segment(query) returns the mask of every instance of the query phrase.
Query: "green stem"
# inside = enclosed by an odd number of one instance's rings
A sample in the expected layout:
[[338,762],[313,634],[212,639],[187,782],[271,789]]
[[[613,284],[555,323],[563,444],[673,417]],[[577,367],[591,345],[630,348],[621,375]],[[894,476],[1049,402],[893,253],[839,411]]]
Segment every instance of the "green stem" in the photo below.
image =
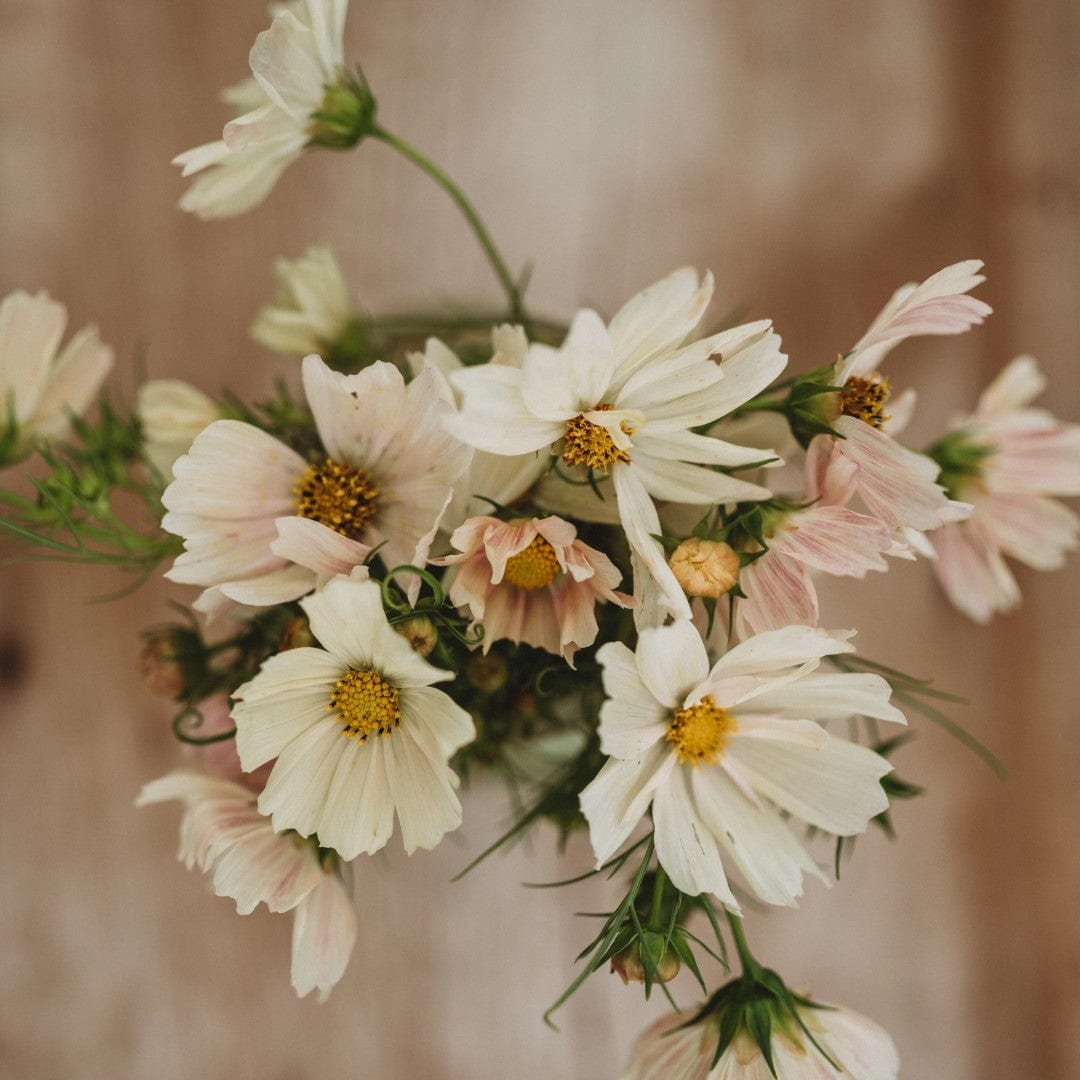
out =
[[507,297],[512,318],[518,322],[525,322],[525,312],[519,288],[477,212],[463,192],[444,171],[408,143],[376,124],[370,134],[399,152],[441,186],[456,204],[474,233]]
[[742,928],[742,919],[725,909],[725,913],[740,960],[744,975],[751,975],[759,971],[761,967],[751,953]]
[[650,930],[663,931],[662,910],[662,900],[667,880],[667,876],[662,866],[658,864],[654,884],[649,913],[648,926]]
[[769,411],[785,413],[787,405],[787,396],[764,395],[752,399],[737,407],[732,411],[731,415],[735,416],[757,411]]

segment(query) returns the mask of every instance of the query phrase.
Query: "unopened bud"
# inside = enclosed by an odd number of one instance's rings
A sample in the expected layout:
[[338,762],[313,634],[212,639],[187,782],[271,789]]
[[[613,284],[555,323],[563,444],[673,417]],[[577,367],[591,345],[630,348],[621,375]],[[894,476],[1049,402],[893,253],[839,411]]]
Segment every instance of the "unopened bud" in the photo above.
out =
[[312,646],[315,641],[307,617],[303,615],[298,615],[287,620],[281,630],[278,643],[278,651],[282,652],[297,648]]
[[614,957],[611,962],[611,971],[619,975],[625,985],[632,982],[646,983],[646,966],[641,954],[642,947],[653,949],[659,954],[654,961],[651,981],[666,983],[672,980],[678,973],[681,967],[681,962],[678,956],[672,949],[665,949],[661,935],[647,933],[645,938],[653,940],[636,941]]
[[197,635],[193,632],[178,626],[149,631],[145,636],[145,643],[139,658],[140,670],[146,684],[153,693],[176,700],[183,697],[197,676],[202,654]]
[[437,643],[439,637],[437,628],[430,618],[423,615],[419,615],[394,626],[394,630],[407,640],[413,650],[421,657],[428,657]]
[[717,598],[728,592],[737,582],[739,570],[739,556],[727,543],[691,537],[682,542],[669,558],[669,565],[683,590],[690,596]]
[[508,667],[506,660],[498,654],[473,653],[467,662],[465,670],[469,683],[474,687],[484,693],[494,693],[499,690],[507,683]]

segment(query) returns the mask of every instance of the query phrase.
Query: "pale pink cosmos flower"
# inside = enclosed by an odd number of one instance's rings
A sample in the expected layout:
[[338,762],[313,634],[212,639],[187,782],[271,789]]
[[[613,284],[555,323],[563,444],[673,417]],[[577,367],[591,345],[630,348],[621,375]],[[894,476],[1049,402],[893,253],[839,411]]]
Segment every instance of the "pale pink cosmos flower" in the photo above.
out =
[[473,619],[485,627],[483,647],[486,653],[495,641],[505,639],[529,644],[564,657],[572,665],[576,649],[592,645],[599,631],[594,606],[603,599],[628,608],[631,598],[615,590],[622,576],[607,556],[578,539],[574,525],[556,516],[504,522],[484,515],[469,519],[453,532],[450,543],[462,553],[432,560],[435,564],[456,567],[449,595],[455,606],[468,607]]
[[[172,580],[205,587],[194,607],[210,615],[237,605],[266,606],[297,599],[334,577],[362,564],[375,546],[388,569],[402,564],[423,565],[458,478],[467,468],[473,452],[444,431],[440,418],[445,409],[431,375],[424,373],[407,384],[398,368],[380,361],[349,377],[331,370],[314,354],[303,361],[303,385],[325,455],[311,462],[257,426],[233,420],[218,420],[203,430],[173,467],[174,480],[163,495],[163,528],[184,538],[185,549],[166,576]],[[419,578],[409,588],[419,590]]]
[[794,624],[817,626],[819,621],[819,604],[812,571],[863,579],[869,570],[887,571],[886,555],[915,558],[909,546],[897,540],[890,526],[874,517],[859,513],[845,506],[854,491],[844,461],[830,454],[825,439],[814,439],[805,459],[805,493],[802,507],[785,512],[769,506],[765,531],[768,550],[742,570],[739,584],[746,595],[735,603],[736,633],[740,640],[762,632]]
[[915,394],[909,390],[893,401],[887,414],[891,385],[876,371],[887,353],[898,343],[912,336],[959,334],[980,323],[992,310],[987,304],[965,294],[985,280],[978,272],[983,263],[970,260],[944,268],[919,285],[909,284],[897,291],[854,347],[835,364],[832,384],[844,387],[836,403],[837,415],[826,419],[841,438],[821,434],[829,452],[844,459],[852,483],[870,514],[893,527],[928,531],[967,516],[971,508],[950,499],[936,481],[938,470],[935,462],[902,446],[895,438],[909,420],[914,408]]
[[635,1042],[630,1063],[621,1080],[897,1080],[900,1059],[891,1038],[878,1024],[852,1010],[835,1006],[797,1007],[800,1022],[808,1027],[819,1047],[827,1052],[835,1066],[819,1051],[786,1011],[777,1003],[770,1038],[775,1073],[770,1068],[755,1039],[745,1027],[739,1029],[714,1065],[725,1009],[707,1007],[700,1016],[687,1023],[686,1013],[665,1016],[645,1030]]
[[986,623],[995,612],[1008,612],[1021,602],[1018,584],[1003,558],[1005,554],[1039,571],[1061,568],[1066,552],[1077,548],[1078,517],[1052,497],[1080,495],[1080,426],[1057,420],[1046,411],[1029,407],[1031,401],[1045,389],[1045,379],[1033,357],[1021,356],[1006,367],[983,393],[973,414],[954,423],[953,432],[937,445],[946,448],[943,478],[958,495],[975,507],[969,520],[937,530],[933,538],[935,573],[952,604],[975,621]]
[[255,792],[240,783],[179,769],[144,786],[136,801],[137,807],[173,800],[183,802],[179,857],[189,870],[196,867],[209,875],[216,894],[234,899],[239,914],[248,915],[262,902],[273,912],[295,911],[292,946],[292,983],[300,998],[317,989],[322,1002],[343,975],[355,943],[357,924],[349,889],[342,878],[338,859],[320,854],[317,842],[290,832],[276,833],[270,819],[257,811]]

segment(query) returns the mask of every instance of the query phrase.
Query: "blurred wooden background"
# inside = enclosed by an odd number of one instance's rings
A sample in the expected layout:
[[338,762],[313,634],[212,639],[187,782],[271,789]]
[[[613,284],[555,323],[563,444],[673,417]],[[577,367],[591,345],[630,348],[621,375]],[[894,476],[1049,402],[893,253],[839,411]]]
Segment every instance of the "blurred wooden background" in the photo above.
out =
[[[986,259],[993,319],[968,337],[907,345],[890,370],[923,392],[917,438],[928,437],[1018,351],[1034,352],[1052,376],[1052,407],[1077,420],[1080,271],[1080,7],[1073,0],[861,3],[460,0],[365,0],[350,13],[347,56],[364,61],[386,124],[434,156],[471,192],[514,265],[535,260],[532,307],[564,316],[586,300],[607,309],[683,262],[711,268],[719,280],[714,315],[744,302],[774,319],[795,367],[821,364],[852,343],[895,286],[965,257]],[[360,939],[351,968],[327,1005],[295,1001],[288,984],[289,919],[260,913],[243,920],[175,862],[177,808],[132,809],[138,787],[176,762],[162,707],[135,673],[139,627],[166,617],[166,590],[154,585],[113,606],[84,603],[116,580],[62,567],[12,562],[0,569],[0,1073],[6,1077],[296,1078],[353,1076],[450,1080],[617,1077],[634,1033],[665,1006],[600,975],[561,1013],[562,1034],[545,1029],[539,1014],[567,983],[588,926],[570,914],[602,903],[603,890],[535,893],[516,883],[565,876],[589,865],[582,841],[560,862],[549,835],[451,886],[447,879],[505,823],[505,801],[497,787],[468,793],[465,829],[429,856],[390,851],[357,868]],[[383,146],[366,145],[347,157],[315,152],[290,171],[261,211],[225,224],[205,225],[173,209],[183,186],[169,158],[214,136],[225,118],[215,94],[244,74],[247,48],[266,21],[261,0],[0,0],[0,292],[44,287],[68,304],[74,327],[96,320],[130,389],[133,355],[147,343],[150,374],[257,392],[290,365],[264,355],[245,335],[252,314],[271,292],[271,260],[324,238],[335,242],[355,295],[374,313],[425,298],[498,299],[482,260],[446,198]],[[925,566],[898,564],[889,575],[831,595],[826,624],[859,626],[862,650],[971,696],[961,718],[1009,762],[1007,783],[934,728],[898,757],[901,773],[930,792],[895,812],[900,844],[868,836],[831,892],[812,885],[801,910],[755,917],[750,936],[761,957],[819,996],[859,1007],[895,1034],[909,1080],[1063,1080],[1080,1075],[1078,680],[1080,574],[1021,575],[1022,612],[979,630],[943,604]],[[680,978],[677,996],[692,1003],[693,985]]]

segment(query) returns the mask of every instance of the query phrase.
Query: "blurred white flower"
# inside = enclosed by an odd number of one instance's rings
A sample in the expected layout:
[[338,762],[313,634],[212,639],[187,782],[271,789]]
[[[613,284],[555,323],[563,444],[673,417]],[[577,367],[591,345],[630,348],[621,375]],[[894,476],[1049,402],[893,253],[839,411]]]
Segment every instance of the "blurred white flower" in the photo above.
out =
[[252,337],[267,349],[298,358],[314,353],[327,358],[348,329],[353,317],[353,309],[347,288],[332,249],[327,245],[311,246],[301,257],[291,260],[279,258],[274,267],[277,289],[273,302],[258,313],[251,327]]
[[146,456],[165,480],[172,478],[172,466],[177,459],[188,452],[195,437],[211,423],[220,418],[222,412],[212,399],[190,384],[180,380],[153,380],[141,385],[136,398],[136,414],[140,422]]
[[113,364],[113,350],[100,341],[96,326],[87,326],[74,335],[61,351],[60,346],[67,320],[66,307],[42,291],[33,296],[22,290],[8,295],[0,304],[0,465],[20,460],[30,454],[35,439],[50,440],[64,437],[70,429],[70,414],[80,415],[88,408]]

